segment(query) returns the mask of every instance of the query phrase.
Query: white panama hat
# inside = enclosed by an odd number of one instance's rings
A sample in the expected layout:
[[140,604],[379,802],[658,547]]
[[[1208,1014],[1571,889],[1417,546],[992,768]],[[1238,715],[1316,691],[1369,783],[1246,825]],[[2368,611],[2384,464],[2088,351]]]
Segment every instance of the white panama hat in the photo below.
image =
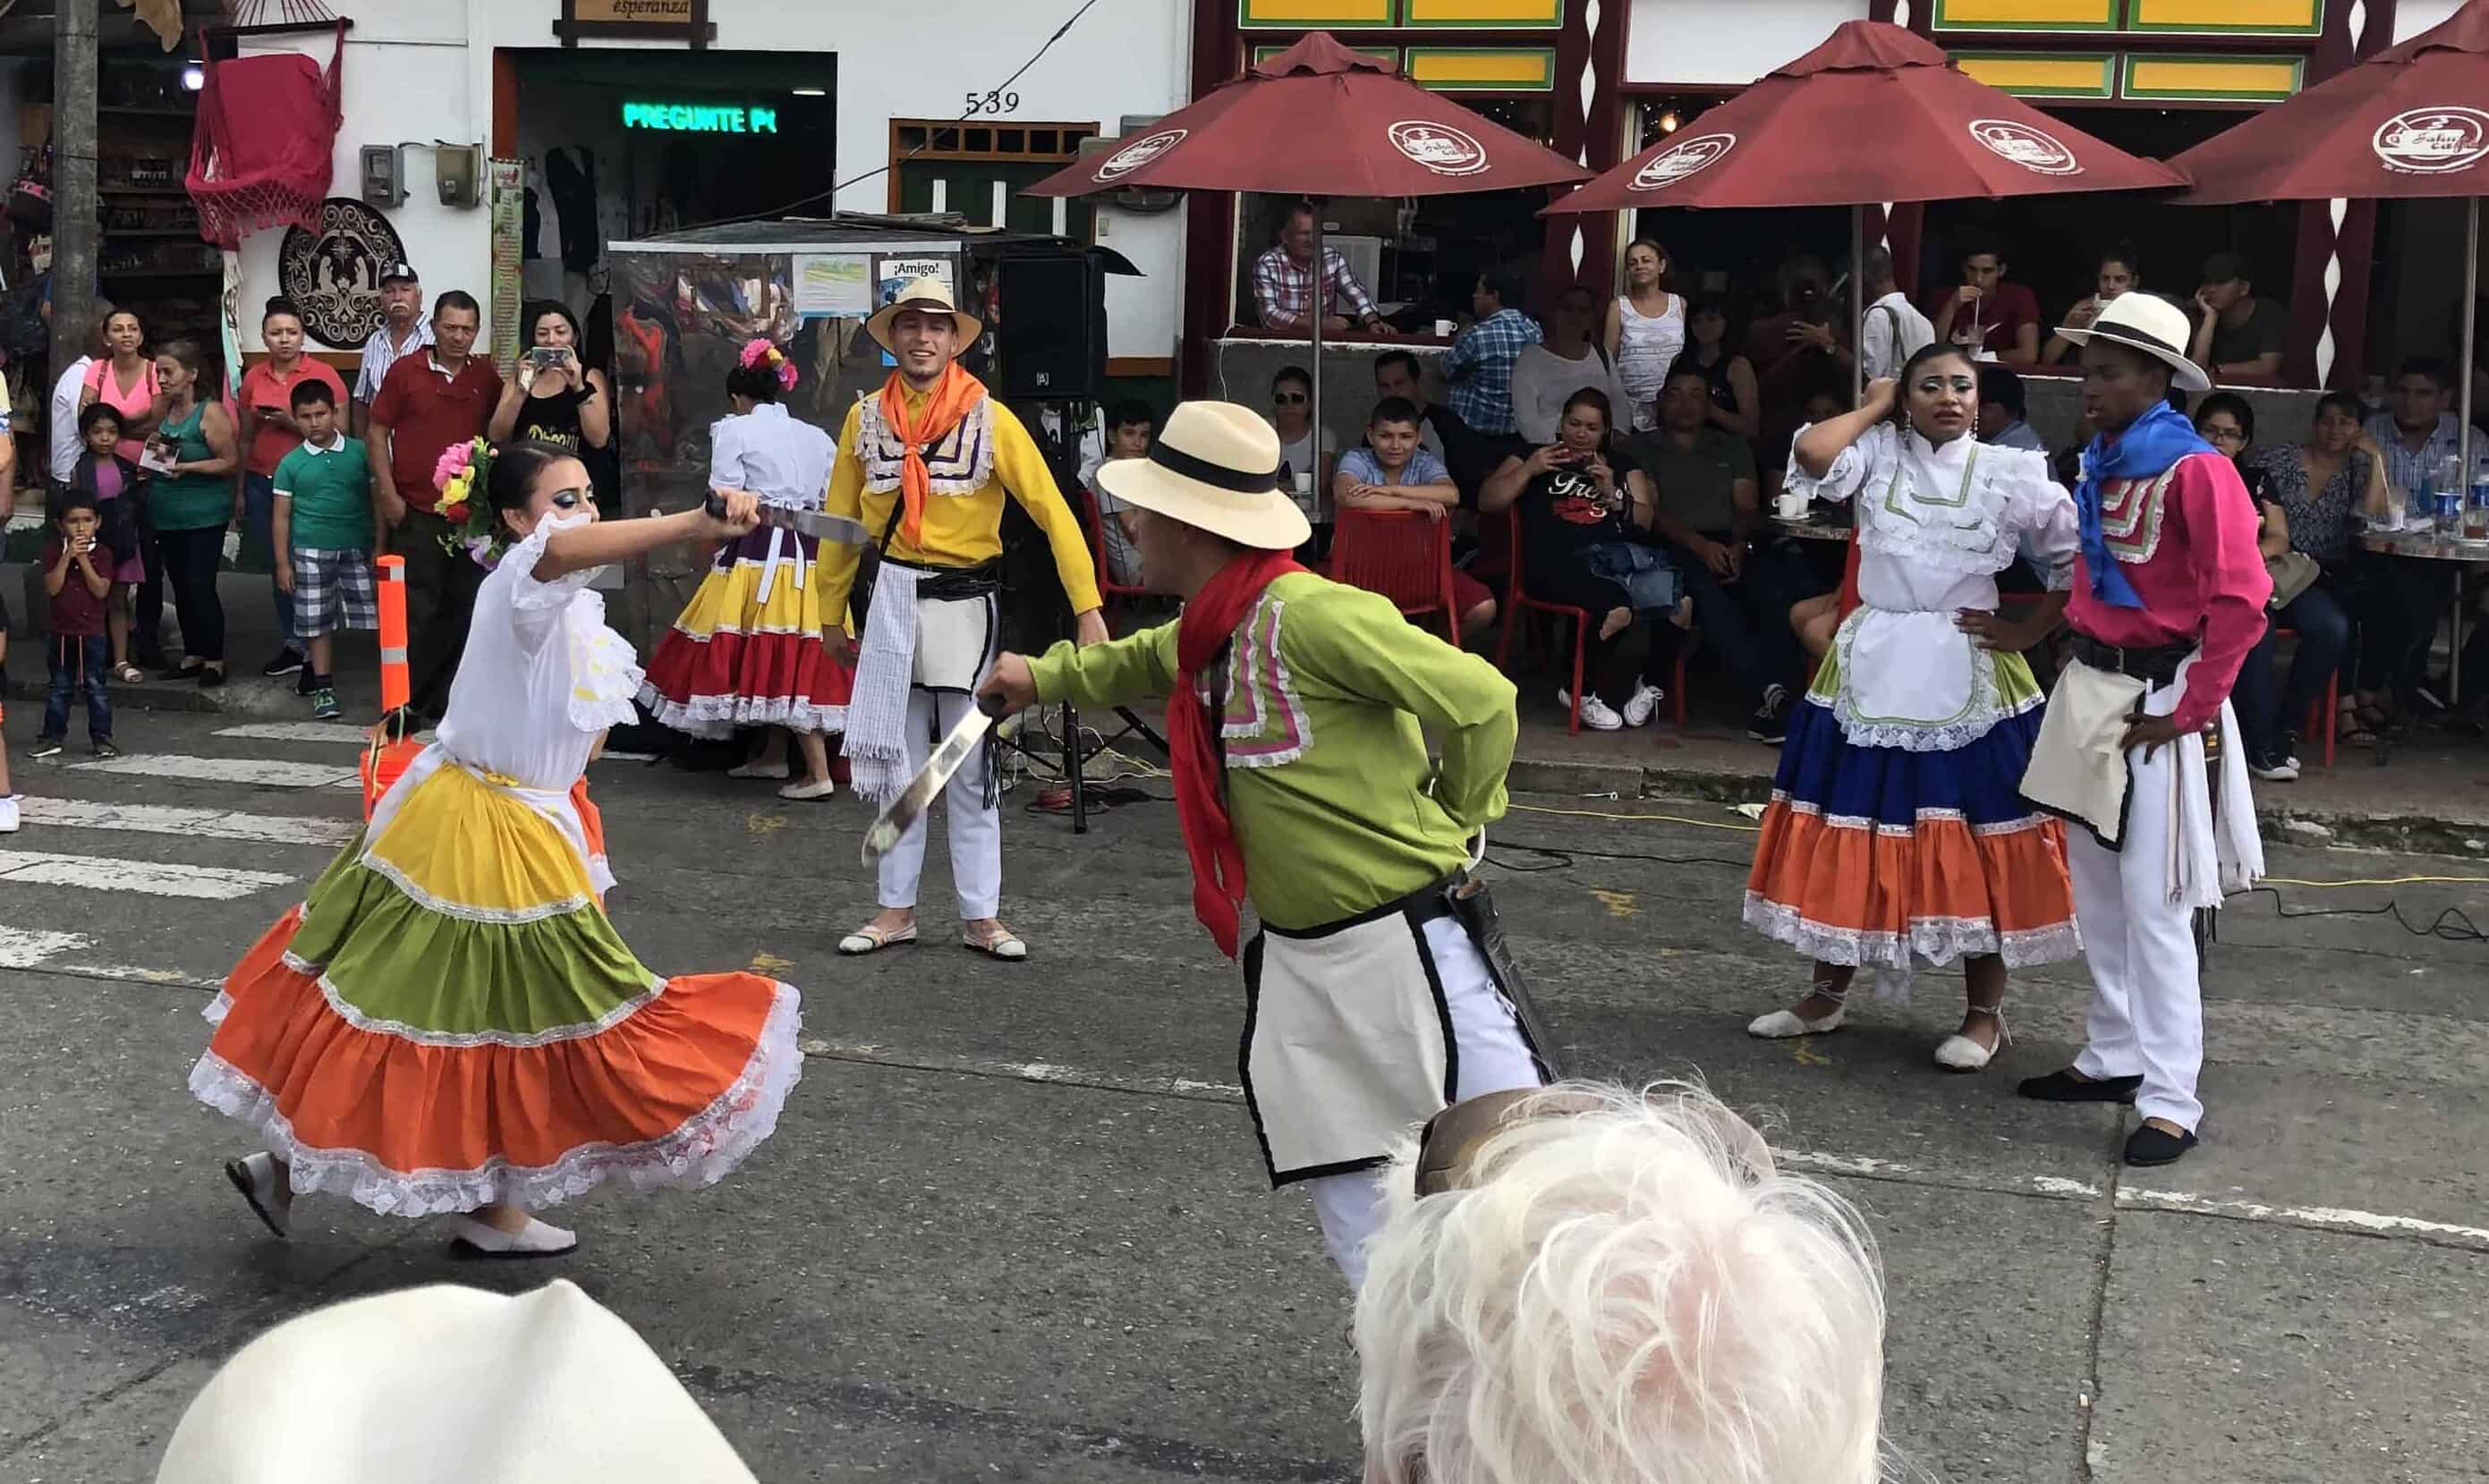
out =
[[957,330],[957,346],[963,351],[974,344],[982,334],[983,323],[979,318],[958,308],[951,289],[938,277],[927,274],[902,287],[891,303],[883,306],[868,319],[865,327],[872,339],[886,351],[896,352],[890,337],[898,314],[910,309],[930,313],[948,313],[953,317]]
[[2122,294],[2103,307],[2090,327],[2059,327],[2055,332],[2077,346],[2099,339],[2125,346],[2159,359],[2172,368],[2172,385],[2187,391],[2209,390],[2212,380],[2187,355],[2192,326],[2185,312],[2160,297],[2138,290]]
[[1095,475],[1100,487],[1119,500],[1256,549],[1290,551],[1311,537],[1309,521],[1291,496],[1279,488],[1278,471],[1282,461],[1279,439],[1270,423],[1249,408],[1222,401],[1187,401],[1176,406],[1146,458],[1118,460],[1101,465]]

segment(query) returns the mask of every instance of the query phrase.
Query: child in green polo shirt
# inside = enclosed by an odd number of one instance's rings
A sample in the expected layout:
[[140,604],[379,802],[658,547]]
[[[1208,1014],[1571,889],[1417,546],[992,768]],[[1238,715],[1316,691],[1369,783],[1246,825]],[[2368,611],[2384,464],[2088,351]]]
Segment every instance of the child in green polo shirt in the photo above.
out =
[[300,685],[311,698],[315,719],[331,720],[342,714],[333,692],[330,635],[346,628],[376,629],[378,624],[370,475],[362,442],[339,432],[334,393],[325,382],[306,378],[291,389],[291,410],[304,442],[279,461],[273,479],[275,498],[272,532],[277,585],[292,595],[297,636],[306,643],[309,663]]

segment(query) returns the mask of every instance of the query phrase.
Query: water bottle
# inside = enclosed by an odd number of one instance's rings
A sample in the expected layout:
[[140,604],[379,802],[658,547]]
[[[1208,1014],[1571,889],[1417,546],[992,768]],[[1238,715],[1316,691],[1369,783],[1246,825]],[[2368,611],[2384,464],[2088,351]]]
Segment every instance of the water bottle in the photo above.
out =
[[2464,518],[2463,535],[2466,540],[2489,540],[2489,455],[2476,460]]

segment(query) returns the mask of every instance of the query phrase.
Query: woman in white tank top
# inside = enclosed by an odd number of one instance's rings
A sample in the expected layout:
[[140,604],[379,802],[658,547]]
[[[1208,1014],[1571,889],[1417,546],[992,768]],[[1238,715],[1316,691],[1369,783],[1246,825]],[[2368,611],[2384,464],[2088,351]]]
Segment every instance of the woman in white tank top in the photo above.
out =
[[1661,286],[1669,265],[1665,249],[1654,240],[1637,239],[1628,245],[1625,256],[1625,292],[1611,304],[1604,339],[1608,354],[1631,404],[1631,430],[1645,432],[1656,425],[1655,402],[1668,371],[1684,348],[1686,331],[1683,299]]

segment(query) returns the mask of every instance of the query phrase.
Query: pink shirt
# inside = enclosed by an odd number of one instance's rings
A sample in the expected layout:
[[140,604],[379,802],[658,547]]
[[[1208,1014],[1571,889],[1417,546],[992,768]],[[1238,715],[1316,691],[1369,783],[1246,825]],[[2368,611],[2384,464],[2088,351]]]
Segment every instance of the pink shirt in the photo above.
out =
[[[107,357],[96,361],[88,370],[85,385],[97,392],[97,402],[116,408],[126,418],[142,417],[150,414],[158,391],[158,380],[154,360],[145,361],[137,384],[125,390],[112,367],[111,358]],[[121,456],[136,463],[143,453],[144,440],[137,438],[124,438],[115,445]]]
[[2263,636],[2272,583],[2258,547],[2258,512],[2231,460],[2214,452],[2186,456],[2157,478],[2110,481],[2104,492],[2103,527],[2109,550],[2144,606],[2135,610],[2107,605],[2092,594],[2087,564],[2078,552],[2068,619],[2076,631],[2103,643],[2132,648],[2196,643],[2201,647],[2172,719],[2183,730],[2199,728],[2211,720],[2227,698],[2246,654]]

